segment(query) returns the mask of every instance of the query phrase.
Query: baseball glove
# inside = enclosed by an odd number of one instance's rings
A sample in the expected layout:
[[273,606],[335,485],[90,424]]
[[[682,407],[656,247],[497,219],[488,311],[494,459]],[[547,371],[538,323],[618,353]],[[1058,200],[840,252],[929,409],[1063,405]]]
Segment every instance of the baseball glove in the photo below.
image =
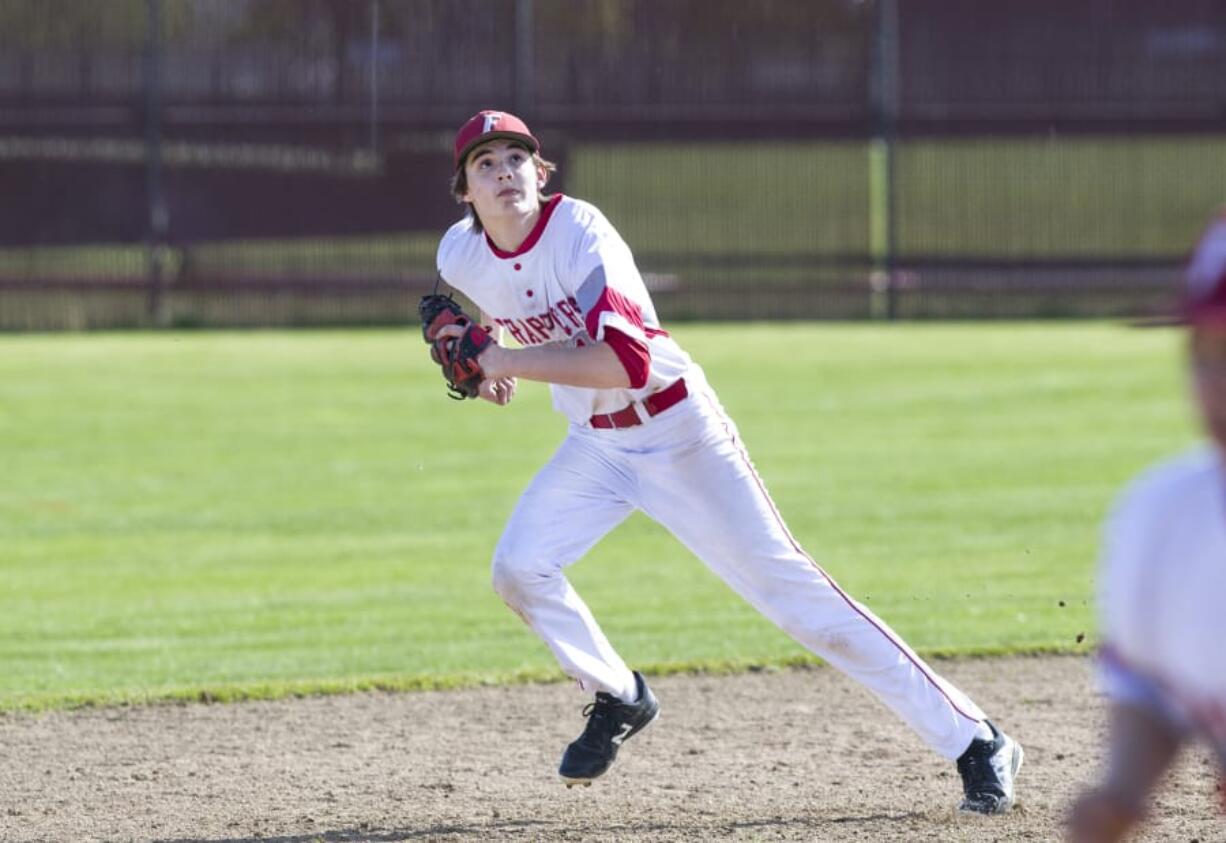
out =
[[[431,348],[431,357],[441,368],[448,387],[449,397],[458,400],[478,398],[480,384],[486,378],[477,359],[494,342],[489,334],[465,313],[452,297],[439,294],[432,294],[423,297],[419,304],[423,338]],[[463,329],[463,335],[440,337],[439,331],[449,325],[456,325]]]

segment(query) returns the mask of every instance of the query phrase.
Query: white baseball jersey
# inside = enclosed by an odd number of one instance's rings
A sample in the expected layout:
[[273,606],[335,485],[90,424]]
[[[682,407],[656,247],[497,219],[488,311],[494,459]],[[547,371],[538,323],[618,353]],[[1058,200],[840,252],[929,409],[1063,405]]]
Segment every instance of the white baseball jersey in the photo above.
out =
[[1207,446],[1168,461],[1146,472],[1122,495],[1106,525],[1099,600],[1104,638],[1101,665],[1104,689],[1113,699],[1147,706],[1170,719],[1175,725],[1207,735],[1220,752],[1226,753],[1226,479],[1222,454]]
[[590,416],[614,411],[672,384],[689,370],[691,359],[662,328],[629,248],[600,211],[586,202],[555,194],[542,209],[540,220],[523,244],[513,253],[499,249],[482,233],[475,233],[469,217],[452,226],[440,243],[437,262],[442,279],[465,294],[522,346],[561,344],[575,346],[597,341],[609,341],[631,374],[631,389],[595,389],[551,384],[554,406],[575,423],[586,424]]

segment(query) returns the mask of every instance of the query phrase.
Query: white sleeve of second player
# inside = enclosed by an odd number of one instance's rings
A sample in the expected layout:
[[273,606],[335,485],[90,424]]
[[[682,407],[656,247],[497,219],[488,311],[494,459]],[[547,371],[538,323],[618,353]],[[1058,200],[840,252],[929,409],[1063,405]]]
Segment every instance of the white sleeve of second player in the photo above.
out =
[[1117,502],[1104,527],[1098,575],[1098,605],[1102,648],[1098,661],[1098,673],[1101,690],[1113,701],[1145,707],[1171,720],[1178,719],[1166,700],[1164,690],[1144,668],[1154,662],[1147,646],[1154,641],[1153,624],[1159,621],[1149,590],[1153,567],[1160,562],[1155,556],[1155,502],[1147,500],[1144,485],[1134,485]]
[[1130,651],[1141,617],[1140,592],[1143,581],[1146,525],[1136,488],[1131,488],[1119,498],[1105,521],[1102,533],[1102,545],[1098,574],[1098,601],[1100,628],[1105,642],[1125,652]]

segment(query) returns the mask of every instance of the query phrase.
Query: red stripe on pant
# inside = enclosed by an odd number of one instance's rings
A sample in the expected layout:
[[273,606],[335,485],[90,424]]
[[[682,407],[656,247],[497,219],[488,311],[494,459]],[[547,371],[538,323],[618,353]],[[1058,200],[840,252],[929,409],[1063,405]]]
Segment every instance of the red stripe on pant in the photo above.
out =
[[780,514],[746,452],[734,434],[725,416],[709,395],[703,395],[721,419],[730,440],[737,449],[738,453],[753,477],[758,488],[769,506],[777,524],[795,551],[808,561],[847,604],[851,609],[880,633],[904,655],[907,659],[946,700],[957,713],[970,721],[977,723],[981,720],[962,711],[941,685],[911,654],[906,647],[862,611],[860,607],[840,588],[834,580],[798,543],[787,528]]

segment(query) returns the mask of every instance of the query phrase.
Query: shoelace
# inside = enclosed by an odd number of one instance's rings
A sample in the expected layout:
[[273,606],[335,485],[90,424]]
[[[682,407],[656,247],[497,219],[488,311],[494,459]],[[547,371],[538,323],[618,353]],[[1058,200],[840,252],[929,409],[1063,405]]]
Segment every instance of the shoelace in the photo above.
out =
[[586,704],[582,711],[582,715],[589,720],[580,739],[582,743],[600,746],[608,742],[617,728],[613,714],[615,703],[610,700],[603,700],[598,698],[596,701]]

